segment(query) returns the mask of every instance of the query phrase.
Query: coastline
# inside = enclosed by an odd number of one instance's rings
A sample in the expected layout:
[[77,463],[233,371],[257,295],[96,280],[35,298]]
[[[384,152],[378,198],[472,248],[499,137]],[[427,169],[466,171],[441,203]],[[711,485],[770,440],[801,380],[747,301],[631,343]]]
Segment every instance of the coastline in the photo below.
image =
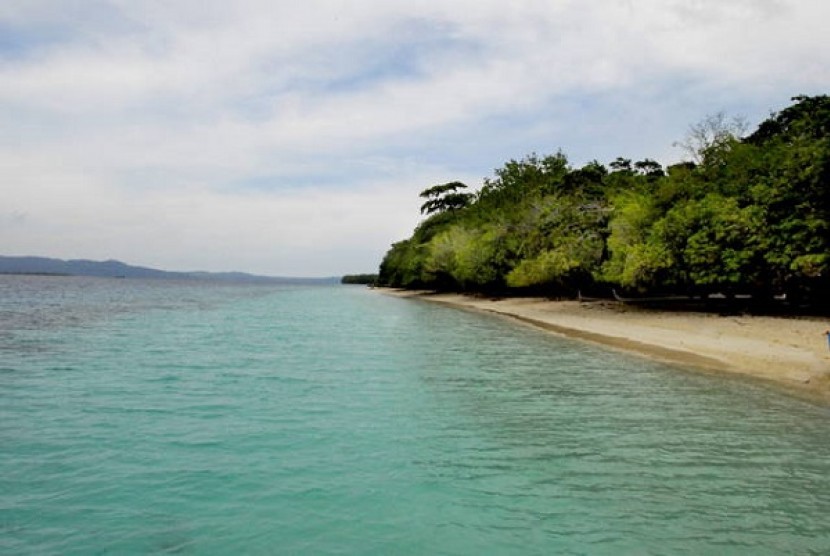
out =
[[742,375],[763,381],[805,398],[830,404],[830,352],[824,332],[828,327],[827,322],[820,319],[755,316],[721,316],[707,313],[655,311],[612,302],[553,301],[541,298],[517,298],[491,299],[452,294],[378,288],[380,294],[417,299],[464,309],[496,314],[555,334],[593,343],[655,359],[711,372],[724,372]]

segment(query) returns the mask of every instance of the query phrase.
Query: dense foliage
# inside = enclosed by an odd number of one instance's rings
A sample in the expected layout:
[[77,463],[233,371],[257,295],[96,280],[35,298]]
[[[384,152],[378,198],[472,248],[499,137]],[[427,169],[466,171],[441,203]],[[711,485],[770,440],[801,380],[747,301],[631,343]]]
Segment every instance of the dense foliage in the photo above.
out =
[[344,275],[341,279],[341,284],[358,285],[373,285],[377,283],[378,279],[378,274],[353,274],[351,275]]
[[738,127],[717,116],[692,127],[686,144],[693,160],[664,168],[653,160],[632,161],[619,158],[606,166],[595,161],[574,169],[562,153],[509,161],[475,193],[457,193],[465,185],[455,181],[426,189],[422,211],[428,215],[409,238],[393,245],[380,265],[379,282],[388,286],[468,291],[536,293],[571,296],[577,292],[608,295],[612,288],[633,293],[750,294],[759,299],[785,294],[788,298],[826,304],[830,283],[830,97],[795,97],[792,105],[767,119],[751,135],[740,137]]

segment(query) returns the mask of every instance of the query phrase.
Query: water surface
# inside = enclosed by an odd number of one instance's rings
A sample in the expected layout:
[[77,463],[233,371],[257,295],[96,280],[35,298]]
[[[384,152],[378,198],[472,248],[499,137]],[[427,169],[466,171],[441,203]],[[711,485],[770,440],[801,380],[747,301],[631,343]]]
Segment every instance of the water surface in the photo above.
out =
[[229,286],[208,283],[0,276],[0,552],[10,554],[184,553],[323,554],[824,554],[830,549],[830,411],[740,379],[703,375],[554,337],[495,318],[350,287]]

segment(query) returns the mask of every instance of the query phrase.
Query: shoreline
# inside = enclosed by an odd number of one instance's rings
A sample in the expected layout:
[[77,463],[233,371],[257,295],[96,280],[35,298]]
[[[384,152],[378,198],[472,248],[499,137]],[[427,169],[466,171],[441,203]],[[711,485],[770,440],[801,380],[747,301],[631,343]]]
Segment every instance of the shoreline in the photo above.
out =
[[824,332],[829,324],[823,319],[755,316],[722,316],[706,313],[656,311],[609,301],[591,302],[569,301],[553,301],[541,298],[516,298],[490,299],[454,294],[384,288],[377,288],[384,295],[422,300],[463,309],[499,315],[550,333],[704,371],[736,374],[759,380],[804,398],[830,405],[830,352]]

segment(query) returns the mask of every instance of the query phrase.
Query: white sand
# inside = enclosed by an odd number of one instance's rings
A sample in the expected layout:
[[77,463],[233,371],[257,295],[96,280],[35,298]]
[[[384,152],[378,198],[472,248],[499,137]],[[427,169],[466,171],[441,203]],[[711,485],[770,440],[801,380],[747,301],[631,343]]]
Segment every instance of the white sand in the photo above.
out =
[[652,311],[613,302],[550,301],[538,298],[514,298],[493,300],[452,294],[433,294],[401,290],[379,289],[382,293],[442,303],[458,307],[500,314],[558,334],[593,342],[667,361],[705,369],[740,373],[768,381],[800,394],[830,402],[830,353],[824,331],[830,327],[830,323],[819,319],[743,316],[723,316],[701,313]]

